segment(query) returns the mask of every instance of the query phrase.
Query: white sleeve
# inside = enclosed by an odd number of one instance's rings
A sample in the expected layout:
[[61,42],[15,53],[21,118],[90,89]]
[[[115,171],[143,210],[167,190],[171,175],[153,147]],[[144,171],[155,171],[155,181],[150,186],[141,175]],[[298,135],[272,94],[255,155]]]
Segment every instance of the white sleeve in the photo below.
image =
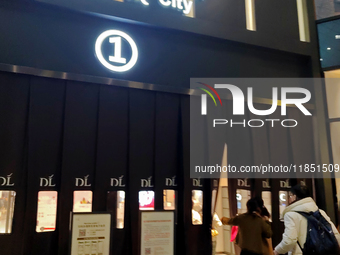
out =
[[333,223],[330,218],[326,213],[326,212],[320,209],[320,211],[323,217],[331,224],[333,232],[338,242],[338,243],[340,247],[340,235],[337,229]]
[[293,214],[289,213],[286,213],[284,217],[284,221],[285,229],[283,235],[282,241],[275,247],[275,250],[280,254],[285,254],[292,250],[293,250],[297,243],[298,238],[297,233],[296,225],[295,223]]

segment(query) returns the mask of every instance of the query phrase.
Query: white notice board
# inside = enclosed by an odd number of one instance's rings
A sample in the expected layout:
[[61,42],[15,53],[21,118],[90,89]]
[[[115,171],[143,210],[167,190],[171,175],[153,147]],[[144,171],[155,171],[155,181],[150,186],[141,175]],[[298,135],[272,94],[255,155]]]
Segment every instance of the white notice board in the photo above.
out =
[[174,211],[168,211],[154,212],[146,211],[141,213],[141,246],[140,255],[154,255],[158,254],[167,255],[174,255]]
[[72,213],[71,240],[70,255],[109,255],[110,251],[111,217],[111,213]]

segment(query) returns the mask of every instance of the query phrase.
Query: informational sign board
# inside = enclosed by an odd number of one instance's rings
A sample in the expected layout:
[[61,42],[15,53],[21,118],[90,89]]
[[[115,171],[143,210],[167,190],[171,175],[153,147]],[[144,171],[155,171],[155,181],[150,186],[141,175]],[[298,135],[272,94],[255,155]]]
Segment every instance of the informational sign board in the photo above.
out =
[[70,255],[110,255],[110,246],[111,224],[111,213],[72,213],[71,236],[71,244]]
[[156,212],[145,211],[141,213],[141,232],[140,255],[154,255],[158,254],[167,255],[174,255],[174,211],[164,211]]

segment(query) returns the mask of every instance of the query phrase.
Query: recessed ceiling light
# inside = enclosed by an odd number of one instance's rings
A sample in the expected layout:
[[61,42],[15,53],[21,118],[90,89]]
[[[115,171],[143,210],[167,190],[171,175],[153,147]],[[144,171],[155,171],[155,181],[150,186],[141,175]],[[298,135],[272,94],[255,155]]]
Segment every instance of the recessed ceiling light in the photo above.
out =
[[328,46],[327,50],[331,50],[330,46],[329,48]]
[[320,57],[320,61],[323,61],[322,57],[321,59]]
[[340,35],[335,35],[335,39],[340,39]]

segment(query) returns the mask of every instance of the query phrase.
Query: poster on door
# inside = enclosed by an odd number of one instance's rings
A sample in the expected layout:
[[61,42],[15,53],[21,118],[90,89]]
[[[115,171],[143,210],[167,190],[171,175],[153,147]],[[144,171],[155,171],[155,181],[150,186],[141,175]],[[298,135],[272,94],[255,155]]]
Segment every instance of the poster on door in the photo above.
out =
[[145,211],[141,213],[141,248],[140,255],[156,255],[160,254],[165,255],[174,255],[174,211],[151,212]]
[[109,255],[110,251],[111,219],[111,213],[74,213],[72,216],[72,225],[71,246],[71,250],[70,255]]
[[54,231],[56,227],[57,200],[58,192],[56,191],[40,191],[38,194],[38,202],[37,215],[36,228],[36,232],[45,232]]

